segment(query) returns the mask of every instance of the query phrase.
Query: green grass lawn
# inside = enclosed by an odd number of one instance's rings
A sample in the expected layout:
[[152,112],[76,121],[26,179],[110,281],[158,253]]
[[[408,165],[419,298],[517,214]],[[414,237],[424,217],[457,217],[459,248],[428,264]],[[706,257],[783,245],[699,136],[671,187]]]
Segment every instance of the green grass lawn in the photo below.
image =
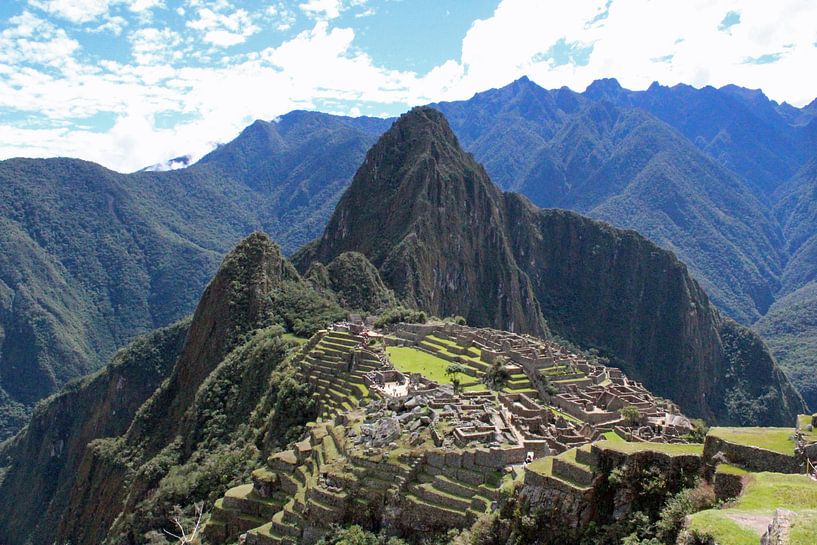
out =
[[709,434],[734,444],[758,447],[788,455],[794,455],[795,444],[792,438],[793,434],[793,428],[787,428],[737,427],[732,428],[724,427],[715,427],[710,429]]
[[817,484],[805,475],[793,475],[773,473],[752,473],[744,493],[727,509],[712,509],[691,515],[690,529],[705,535],[711,535],[720,545],[756,545],[761,534],[738,523],[735,519],[746,519],[754,517],[762,520],[767,517],[770,521],[776,508],[782,508],[794,511],[798,514],[791,541],[792,545],[813,545],[815,532],[817,528]]
[[817,536],[817,510],[799,512],[791,531],[790,538],[792,545],[813,545],[815,542],[815,536]]
[[614,431],[610,431],[602,434],[605,439],[606,440],[616,442],[625,442],[625,440],[619,435],[615,432]]
[[652,443],[641,443],[611,440],[603,440],[596,443],[599,448],[605,448],[628,454],[633,454],[638,452],[649,451],[667,454],[671,456],[692,454],[701,455],[703,451],[703,444],[674,444]]
[[[450,384],[451,380],[444,372],[451,363],[443,359],[412,347],[405,347],[391,346],[386,348],[390,359],[395,368],[404,373],[418,373],[429,379],[441,384]],[[481,382],[475,385],[466,387],[465,391],[485,391],[486,387]],[[471,377],[464,376],[460,378],[464,382],[471,381]]]
[[740,476],[748,475],[750,473],[746,470],[729,464],[722,463],[717,465],[716,470],[717,473],[721,473]]
[[283,333],[281,337],[285,340],[295,342],[299,344],[303,344],[307,342],[308,338],[301,337],[296,335],[292,333]]

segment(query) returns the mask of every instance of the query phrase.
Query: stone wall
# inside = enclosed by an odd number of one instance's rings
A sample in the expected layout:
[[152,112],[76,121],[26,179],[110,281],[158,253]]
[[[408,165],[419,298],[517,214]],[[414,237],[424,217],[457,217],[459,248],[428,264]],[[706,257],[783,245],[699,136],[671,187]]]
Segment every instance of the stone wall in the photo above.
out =
[[710,434],[706,437],[704,449],[704,459],[710,466],[715,465],[714,458],[718,453],[722,453],[728,463],[753,472],[761,472],[765,471],[796,474],[803,472],[803,464],[793,455],[787,455],[761,448],[731,443]]
[[738,497],[742,492],[744,483],[742,476],[729,473],[720,472],[716,472],[713,481],[714,491],[717,499],[721,501],[725,501],[729,499]]

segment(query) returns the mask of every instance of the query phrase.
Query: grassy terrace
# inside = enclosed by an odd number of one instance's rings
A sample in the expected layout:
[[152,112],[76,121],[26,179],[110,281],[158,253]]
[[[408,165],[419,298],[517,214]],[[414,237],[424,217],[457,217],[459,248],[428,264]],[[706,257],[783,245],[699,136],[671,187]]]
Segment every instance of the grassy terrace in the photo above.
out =
[[709,435],[722,439],[730,443],[761,448],[777,452],[788,455],[793,455],[795,446],[792,436],[793,432],[792,428],[751,428],[753,427],[739,428],[715,427],[710,430]]
[[773,518],[775,508],[788,509],[799,513],[790,536],[792,545],[814,545],[814,537],[817,533],[817,484],[806,476],[771,473],[753,473],[745,491],[732,506],[726,509],[711,509],[694,514],[691,518],[690,529],[701,534],[712,536],[720,545],[755,545],[759,542],[760,532],[756,528],[763,528]]
[[605,439],[605,440],[615,442],[625,442],[625,439],[624,439],[614,431],[610,431],[602,434]]
[[747,475],[750,473],[746,470],[729,464],[722,463],[717,465],[716,469],[716,473],[721,473],[725,474],[741,476]]
[[648,451],[666,454],[671,456],[688,455],[702,455],[703,451],[703,444],[674,444],[629,442],[620,440],[603,440],[596,443],[599,448],[608,449],[627,454],[633,454]]
[[[390,360],[396,369],[405,373],[418,373],[429,379],[442,384],[450,384],[452,380],[444,373],[451,362],[412,347],[403,347],[391,346],[386,348]],[[465,391],[486,391],[485,385],[480,383],[476,385],[466,387]],[[468,377],[463,377],[464,381]]]

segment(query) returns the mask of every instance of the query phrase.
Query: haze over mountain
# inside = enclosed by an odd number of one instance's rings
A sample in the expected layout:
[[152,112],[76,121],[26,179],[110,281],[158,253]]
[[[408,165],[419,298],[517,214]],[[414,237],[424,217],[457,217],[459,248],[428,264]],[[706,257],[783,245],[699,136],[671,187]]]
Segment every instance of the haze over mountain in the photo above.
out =
[[[807,317],[817,254],[814,238],[814,163],[807,161],[817,141],[814,103],[802,109],[771,102],[759,92],[728,86],[721,89],[653,86],[642,92],[625,91],[613,80],[601,80],[580,94],[565,88],[548,91],[524,78],[504,88],[479,93],[469,101],[438,104],[464,148],[470,151],[502,189],[522,192],[538,206],[568,208],[636,231],[676,254],[720,309],[746,325],[769,313],[758,325],[810,404],[817,403],[811,330]],[[266,230],[289,254],[320,233],[368,148],[392,121],[297,111],[272,122],[259,121],[191,167],[167,172],[116,173],[86,162],[67,159],[1,161],[0,245],[9,259],[0,264],[0,438],[20,428],[35,401],[55,391],[68,380],[97,368],[119,347],[138,334],[168,324],[190,312],[219,259],[239,238],[256,229]]]

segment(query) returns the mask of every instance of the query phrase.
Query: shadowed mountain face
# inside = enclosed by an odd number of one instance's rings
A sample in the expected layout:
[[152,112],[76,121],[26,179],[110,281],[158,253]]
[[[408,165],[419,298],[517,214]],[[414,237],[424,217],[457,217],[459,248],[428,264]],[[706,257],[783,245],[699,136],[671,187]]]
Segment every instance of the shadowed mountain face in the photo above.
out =
[[719,422],[739,422],[751,414],[755,421],[784,423],[805,406],[755,334],[719,314],[679,260],[634,232],[619,230],[570,212],[538,209],[518,195],[500,193],[472,157],[463,151],[443,116],[431,108],[417,108],[401,117],[370,151],[338,205],[322,237],[295,256],[296,265],[303,271],[316,261],[327,263],[347,250],[364,253],[379,270],[385,282],[398,294],[426,310],[440,315],[461,314],[474,324],[540,334],[546,329],[542,316],[552,331],[581,344],[601,349],[633,376],[644,381],[647,387],[680,403],[684,410]]
[[[801,109],[773,102],[760,92],[734,87],[696,89],[682,84],[669,88],[654,84],[647,91],[626,91],[614,80],[597,80],[582,94],[565,88],[547,91],[524,77],[506,87],[480,93],[467,101],[438,104],[465,148],[472,152],[502,189],[521,192],[539,206],[572,209],[621,227],[634,229],[662,247],[672,250],[686,265],[719,308],[742,323],[750,324],[767,314],[758,325],[771,344],[782,366],[796,377],[797,386],[805,387],[802,377],[812,374],[817,356],[807,335],[786,325],[774,326],[776,319],[797,322],[791,301],[803,310],[803,293],[788,297],[814,280],[817,267],[817,245],[814,240],[815,167],[812,158],[817,145],[816,102]],[[814,406],[817,397],[807,392],[807,401]]]
[[[690,268],[717,305],[742,322],[750,323],[766,312],[778,290],[786,258],[784,237],[769,204],[769,192],[797,171],[806,154],[800,134],[776,113],[771,102],[751,109],[734,90],[651,87],[648,91],[633,92],[622,89],[615,80],[598,80],[583,95],[566,89],[547,91],[524,77],[505,88],[477,94],[468,101],[436,105],[449,119],[464,148],[472,152],[503,189],[521,192],[539,206],[571,209],[640,232],[663,247],[673,250]],[[776,175],[747,180],[744,173],[761,173],[757,163]],[[772,150],[756,136],[777,137]],[[744,141],[755,138],[755,148]]]

